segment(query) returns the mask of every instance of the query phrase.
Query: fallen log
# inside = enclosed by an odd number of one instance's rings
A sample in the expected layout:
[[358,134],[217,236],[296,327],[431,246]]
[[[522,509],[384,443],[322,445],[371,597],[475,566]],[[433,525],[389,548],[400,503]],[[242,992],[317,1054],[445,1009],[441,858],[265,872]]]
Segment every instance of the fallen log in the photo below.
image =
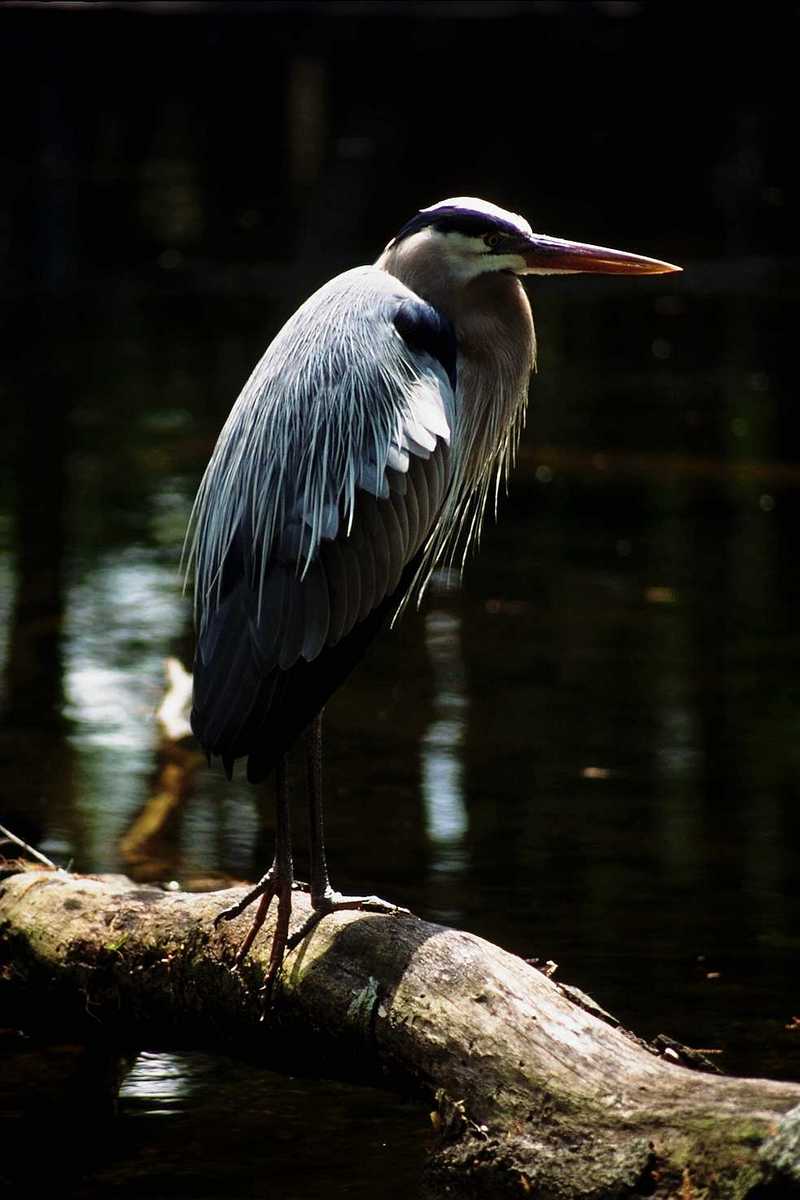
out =
[[[4,1022],[62,1037],[93,1039],[142,1048],[204,1047],[242,1054],[273,1067],[366,1081],[417,1093],[432,1102],[439,1135],[427,1182],[434,1195],[489,1197],[534,1195],[542,1200],[643,1196],[742,1200],[800,1194],[800,1085],[703,1073],[677,1064],[673,1046],[661,1054],[622,1029],[574,989],[565,989],[526,962],[470,934],[424,922],[412,916],[342,913],[327,917],[288,957],[271,993],[262,992],[271,933],[269,920],[241,971],[230,968],[249,916],[214,931],[212,918],[241,894],[240,889],[193,895],[134,885],[123,877],[79,877],[62,871],[16,867],[0,884],[0,1001]],[[295,895],[293,922],[300,923],[309,913],[307,896]]]

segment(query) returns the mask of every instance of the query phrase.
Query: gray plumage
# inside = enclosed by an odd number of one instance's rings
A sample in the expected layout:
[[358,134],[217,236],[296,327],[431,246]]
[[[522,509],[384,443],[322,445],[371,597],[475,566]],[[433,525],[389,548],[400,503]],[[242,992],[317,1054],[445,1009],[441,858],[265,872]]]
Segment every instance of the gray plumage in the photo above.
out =
[[194,575],[198,645],[195,672],[195,721],[207,749],[228,759],[250,752],[254,710],[267,704],[277,682],[269,676],[290,671],[300,659],[311,662],[344,639],[397,591],[405,568],[418,557],[429,573],[436,553],[426,542],[451,482],[450,447],[456,400],[447,372],[434,356],[409,348],[393,323],[402,304],[419,301],[401,282],[375,267],[361,267],[337,277],[309,298],[278,334],[248,380],[223,429],[197,495],[188,538]]
[[411,456],[426,458],[436,449],[438,439],[449,446],[454,414],[454,396],[442,366],[429,356],[410,352],[391,321],[399,305],[414,295],[394,278],[373,267],[361,267],[335,278],[308,299],[277,335],[249,378],[223,429],[202,482],[193,510],[189,537],[200,628],[219,600],[222,569],[236,530],[244,528],[251,548],[251,580],[259,585],[259,616],[264,614],[263,593],[271,559],[293,564],[304,578],[322,542],[352,531],[358,491],[387,500],[391,489],[405,490],[392,476],[407,473]]

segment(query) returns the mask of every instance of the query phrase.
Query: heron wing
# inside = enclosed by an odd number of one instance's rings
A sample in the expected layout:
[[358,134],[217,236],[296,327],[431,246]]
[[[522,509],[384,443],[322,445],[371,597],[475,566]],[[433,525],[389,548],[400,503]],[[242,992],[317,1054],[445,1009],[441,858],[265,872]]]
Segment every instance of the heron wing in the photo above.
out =
[[313,295],[280,332],[249,379],[222,432],[203,481],[194,510],[195,591],[198,633],[193,724],[205,748],[227,760],[258,751],[258,739],[275,746],[296,736],[362,654],[366,644],[405,595],[450,483],[450,443],[455,414],[455,339],[448,321],[393,277],[373,267],[346,272]]

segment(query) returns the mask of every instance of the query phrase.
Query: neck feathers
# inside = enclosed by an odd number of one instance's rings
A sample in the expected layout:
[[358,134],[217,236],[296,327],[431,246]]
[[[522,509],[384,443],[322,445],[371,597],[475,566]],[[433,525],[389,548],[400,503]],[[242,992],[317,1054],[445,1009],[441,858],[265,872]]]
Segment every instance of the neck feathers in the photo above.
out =
[[506,482],[524,423],[529,378],[535,367],[536,343],[529,301],[517,277],[505,272],[488,272],[463,281],[454,279],[441,259],[411,252],[421,247],[401,244],[386,251],[376,264],[392,274],[451,319],[458,341],[458,375],[456,399],[456,426],[452,446],[453,475],[449,492],[428,545],[420,580],[423,589],[434,567],[445,555],[451,562],[457,557],[462,567],[469,550],[479,542],[482,519],[490,493],[494,493],[496,508],[500,487]]
[[535,335],[529,301],[518,279],[511,274],[499,273],[480,276],[464,288],[459,312],[454,317],[459,347],[457,405],[453,485],[442,516],[439,554],[445,552],[463,564],[470,549],[477,546],[487,501],[493,492],[496,512],[500,488],[506,484],[524,423],[529,380],[535,365]]

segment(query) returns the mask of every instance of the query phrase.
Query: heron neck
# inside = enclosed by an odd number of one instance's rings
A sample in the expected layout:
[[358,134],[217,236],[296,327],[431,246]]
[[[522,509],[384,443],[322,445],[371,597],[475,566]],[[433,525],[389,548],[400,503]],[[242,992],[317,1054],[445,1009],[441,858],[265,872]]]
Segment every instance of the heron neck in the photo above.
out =
[[[459,349],[459,392],[466,407],[490,410],[502,399],[501,409],[510,405],[514,412],[519,403],[524,404],[530,375],[535,366],[536,346],[531,309],[527,296],[518,278],[507,272],[487,272],[465,280],[455,279],[442,259],[421,254],[415,246],[403,242],[388,248],[375,265],[391,274],[450,319],[455,330]],[[505,419],[499,414],[502,426],[513,417],[510,411]]]
[[495,273],[478,277],[464,288],[459,309],[453,316],[459,347],[458,374],[458,418],[461,425],[459,443],[463,448],[461,488],[472,490],[485,486],[496,471],[505,472],[513,458],[525,410],[529,380],[535,365],[535,336],[530,303],[519,281],[514,275]]
[[536,342],[529,300],[517,276],[503,272],[485,273],[465,282],[455,281],[440,262],[423,261],[422,256],[400,253],[402,245],[386,251],[376,265],[389,272],[448,317],[453,323],[458,343],[457,428],[453,443],[453,483],[448,500],[457,536],[462,536],[467,545],[478,538],[483,510],[494,480],[498,483],[512,464],[524,419],[529,378],[535,366]]

